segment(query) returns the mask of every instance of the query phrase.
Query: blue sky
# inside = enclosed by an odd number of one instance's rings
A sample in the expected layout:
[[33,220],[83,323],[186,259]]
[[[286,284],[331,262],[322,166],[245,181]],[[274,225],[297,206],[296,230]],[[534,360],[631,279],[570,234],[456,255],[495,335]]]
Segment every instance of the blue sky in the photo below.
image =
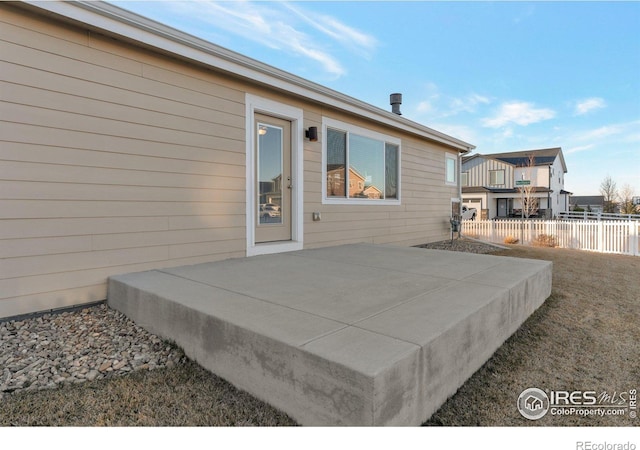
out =
[[640,2],[475,2],[303,1],[281,2],[255,1],[113,1],[117,5],[382,108],[389,109],[389,93],[403,93],[403,116],[474,144],[480,154],[562,146],[568,168],[565,188],[577,195],[598,195],[600,182],[609,174],[621,186],[628,183],[640,196]]

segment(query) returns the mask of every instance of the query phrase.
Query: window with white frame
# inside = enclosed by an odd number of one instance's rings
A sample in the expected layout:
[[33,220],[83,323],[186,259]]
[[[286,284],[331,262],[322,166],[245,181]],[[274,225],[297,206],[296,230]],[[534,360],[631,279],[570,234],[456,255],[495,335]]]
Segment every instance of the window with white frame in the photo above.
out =
[[489,173],[489,184],[492,185],[504,185],[505,183],[505,171],[503,170],[490,170]]
[[400,203],[400,139],[330,119],[323,118],[324,132],[323,164],[324,190],[323,201],[330,203]]
[[468,173],[469,172],[462,172],[461,175],[461,186],[469,186]]
[[445,183],[452,185],[456,184],[457,180],[457,155],[447,153],[445,156]]

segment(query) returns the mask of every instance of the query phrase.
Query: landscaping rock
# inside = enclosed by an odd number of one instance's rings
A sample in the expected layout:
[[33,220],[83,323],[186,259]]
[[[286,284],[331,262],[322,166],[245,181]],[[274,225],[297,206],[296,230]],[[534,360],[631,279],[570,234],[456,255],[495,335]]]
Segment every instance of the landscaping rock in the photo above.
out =
[[122,314],[103,304],[76,311],[50,314],[18,321],[0,322],[0,400],[21,390],[50,389],[62,384],[89,382],[129,373],[133,369],[153,369],[171,367],[186,361],[182,351],[136,325]]
[[444,250],[483,254],[491,253],[505,249],[505,247],[481,241],[462,237],[463,238],[455,238],[452,240],[447,240],[420,245],[417,247],[422,248]]

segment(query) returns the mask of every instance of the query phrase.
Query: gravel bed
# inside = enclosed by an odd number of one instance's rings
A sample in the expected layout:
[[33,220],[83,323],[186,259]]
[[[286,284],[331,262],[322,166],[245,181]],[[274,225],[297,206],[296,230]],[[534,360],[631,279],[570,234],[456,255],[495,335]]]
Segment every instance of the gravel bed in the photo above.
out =
[[482,254],[497,252],[505,249],[505,247],[465,238],[459,238],[451,240],[447,240],[416,246],[420,248],[446,250]]
[[108,308],[105,303],[85,309],[44,315],[28,319],[0,322],[0,400],[13,392],[56,388],[60,384],[82,383],[128,373],[133,371],[169,367],[185,362],[183,351],[146,331],[115,310]]

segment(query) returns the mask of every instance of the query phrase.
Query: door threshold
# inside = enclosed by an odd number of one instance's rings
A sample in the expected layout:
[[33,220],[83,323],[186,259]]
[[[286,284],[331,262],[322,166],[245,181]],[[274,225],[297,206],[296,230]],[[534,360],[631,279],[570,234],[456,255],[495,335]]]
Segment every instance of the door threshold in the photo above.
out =
[[303,243],[298,241],[275,241],[273,242],[257,243],[247,248],[247,256],[254,256],[266,254],[272,254],[303,250]]

